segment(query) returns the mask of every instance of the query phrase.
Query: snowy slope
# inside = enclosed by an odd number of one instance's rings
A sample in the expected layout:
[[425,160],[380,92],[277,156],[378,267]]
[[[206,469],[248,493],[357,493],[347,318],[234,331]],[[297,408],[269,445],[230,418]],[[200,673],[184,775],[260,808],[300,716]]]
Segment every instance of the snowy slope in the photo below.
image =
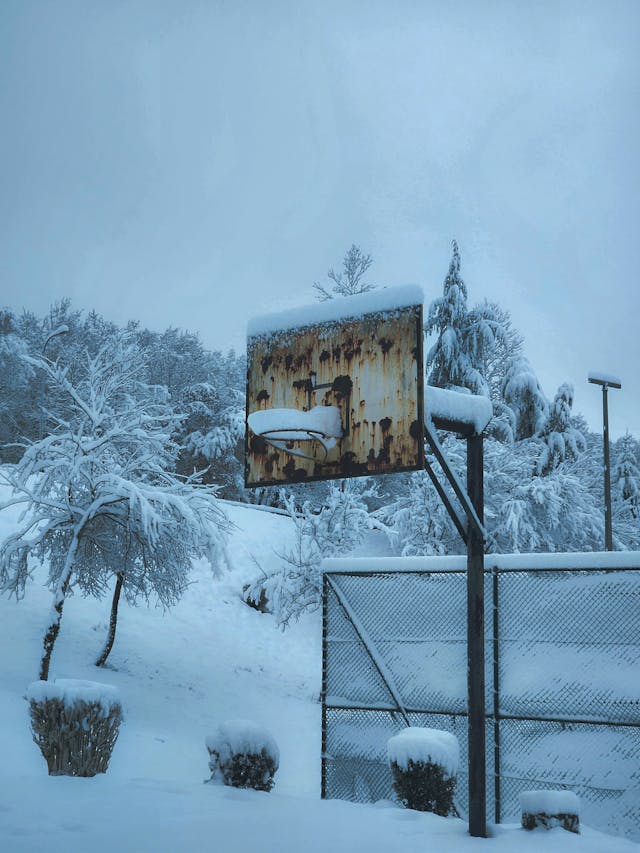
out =
[[[52,665],[52,676],[100,680],[119,687],[127,714],[108,774],[92,779],[48,778],[44,762],[30,737],[24,692],[37,675],[40,647],[50,601],[42,576],[37,574],[23,602],[0,600],[0,851],[50,851],[57,853],[132,851],[256,851],[387,851],[450,853],[476,850],[479,842],[468,837],[463,822],[405,811],[390,804],[371,806],[319,800],[320,721],[320,619],[316,613],[282,633],[268,616],[248,608],[240,599],[241,584],[256,575],[255,556],[267,570],[291,534],[287,518],[249,508],[226,507],[237,528],[228,549],[232,567],[221,579],[214,579],[205,565],[194,566],[193,583],[178,606],[167,613],[155,608],[121,606],[118,634],[108,669],[98,670],[91,664],[103,642],[110,602],[75,597],[68,600]],[[205,738],[221,721],[233,717],[250,718],[270,729],[280,746],[280,768],[273,793],[263,794],[201,784],[208,774]],[[529,834],[515,827],[500,827],[489,847],[499,853],[526,851],[613,853],[638,849],[636,845],[587,830],[580,838],[558,830]],[[7,511],[0,516],[0,539],[16,520]]]

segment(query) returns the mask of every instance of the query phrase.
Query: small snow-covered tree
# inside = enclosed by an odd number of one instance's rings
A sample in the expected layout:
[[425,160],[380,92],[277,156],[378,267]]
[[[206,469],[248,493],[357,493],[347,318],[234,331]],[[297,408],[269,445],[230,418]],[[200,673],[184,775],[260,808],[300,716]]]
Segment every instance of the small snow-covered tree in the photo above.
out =
[[329,483],[326,495],[319,508],[307,500],[300,507],[292,494],[281,491],[280,504],[285,508],[294,526],[293,545],[279,554],[283,564],[278,571],[258,579],[245,590],[247,600],[258,600],[263,592],[278,622],[284,626],[304,612],[316,610],[322,600],[322,579],[319,562],[325,557],[348,554],[360,543],[371,524],[366,499],[371,495],[373,488],[366,478],[362,480],[347,480]]
[[141,381],[143,365],[131,336],[120,334],[93,356],[85,352],[83,372],[76,364],[76,380],[70,381],[67,369],[42,358],[30,358],[27,363],[42,372],[57,392],[52,398],[66,401],[64,408],[49,414],[55,428],[49,436],[27,446],[20,462],[2,475],[14,491],[7,504],[22,506],[24,510],[19,527],[0,545],[0,589],[21,598],[30,575],[29,558],[34,557],[47,562],[53,604],[43,643],[40,678],[46,681],[67,595],[77,585],[84,593],[101,596],[114,576],[116,581],[108,640],[98,662],[104,663],[114,640],[119,594],[122,588],[131,600],[154,594],[164,606],[176,602],[186,587],[193,556],[205,556],[216,566],[222,556],[227,519],[214,497],[215,487],[200,487],[195,479],[182,482],[172,472],[178,448],[169,440],[176,418],[167,404],[164,392]]
[[376,286],[364,282],[363,278],[373,262],[371,255],[366,254],[356,245],[352,243],[343,260],[342,269],[336,272],[332,266],[326,275],[332,283],[329,289],[318,282],[314,282],[313,286],[317,293],[318,301],[326,301],[337,296],[347,296],[360,294],[371,291]]
[[470,366],[465,338],[468,323],[467,290],[465,283],[460,274],[460,256],[457,241],[452,242],[453,251],[448,273],[444,282],[443,295],[432,302],[429,309],[426,327],[427,334],[437,334],[437,339],[427,355],[427,368],[430,369],[428,380],[429,384],[439,387],[446,387],[450,385],[465,386]]
[[15,319],[9,310],[0,310],[0,461],[16,462],[21,454],[16,442],[19,438],[36,432],[39,419],[36,395],[31,387],[34,374],[33,368],[24,360],[27,350],[26,341],[19,335]]
[[573,386],[569,383],[563,383],[558,390],[550,408],[547,421],[540,435],[541,452],[536,464],[536,473],[540,475],[547,475],[563,461],[575,459],[585,447],[586,443],[583,435],[572,423],[572,410],[574,391]]
[[627,432],[625,436],[618,439],[614,448],[614,462],[612,474],[612,488],[618,516],[636,520],[640,517],[640,474],[638,458],[639,454],[638,442]]
[[405,489],[395,496],[394,500],[377,511],[376,518],[384,524],[386,534],[392,547],[402,556],[418,556],[451,554],[461,549],[462,542],[443,504],[426,472],[420,471],[407,476]]
[[514,430],[514,440],[520,440],[527,439],[541,432],[547,419],[549,405],[534,371],[526,358],[519,353],[507,360],[501,388],[502,398],[513,413],[515,421]]
[[203,470],[204,482],[217,482],[233,494],[241,489],[241,464],[237,454],[238,445],[244,440],[245,424],[245,402],[243,393],[219,375],[215,384],[208,382],[197,383],[185,389],[181,396],[181,409],[186,415],[174,437],[181,447],[178,468],[179,473],[187,473],[195,467]]

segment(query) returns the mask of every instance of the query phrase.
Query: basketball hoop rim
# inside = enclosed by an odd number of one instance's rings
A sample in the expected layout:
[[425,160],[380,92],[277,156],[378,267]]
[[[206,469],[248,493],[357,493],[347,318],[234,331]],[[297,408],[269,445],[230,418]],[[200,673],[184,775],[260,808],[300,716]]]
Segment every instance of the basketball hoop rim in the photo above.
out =
[[[328,454],[330,448],[327,447],[324,440],[336,439],[336,437],[319,430],[301,427],[286,428],[266,430],[260,433],[254,432],[257,437],[261,438],[268,444],[277,449],[282,450],[290,455],[309,460],[317,461],[315,456],[308,455],[285,446],[285,441],[302,441],[317,442],[322,448],[324,452],[324,457],[322,462],[326,461]],[[278,438],[278,434],[288,434],[291,433],[306,433],[308,437],[293,438]]]

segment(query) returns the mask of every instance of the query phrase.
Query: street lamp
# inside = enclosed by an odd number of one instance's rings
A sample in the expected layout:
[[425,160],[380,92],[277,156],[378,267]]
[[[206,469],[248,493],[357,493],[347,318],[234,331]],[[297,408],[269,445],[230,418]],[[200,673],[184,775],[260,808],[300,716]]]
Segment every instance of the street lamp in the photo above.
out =
[[590,383],[602,386],[603,398],[603,431],[604,453],[604,494],[605,516],[605,539],[607,551],[613,551],[612,528],[611,492],[610,469],[609,436],[608,413],[608,388],[621,389],[621,383],[619,379],[610,375],[592,372],[587,376]]

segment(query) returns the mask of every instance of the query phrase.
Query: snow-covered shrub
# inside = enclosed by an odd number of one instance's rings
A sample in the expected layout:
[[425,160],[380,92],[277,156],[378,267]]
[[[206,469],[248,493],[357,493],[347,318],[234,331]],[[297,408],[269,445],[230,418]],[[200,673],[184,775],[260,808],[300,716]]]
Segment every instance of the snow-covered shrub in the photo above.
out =
[[282,568],[269,575],[265,574],[244,589],[244,601],[259,601],[262,595],[268,600],[270,610],[281,625],[287,625],[292,618],[297,619],[303,612],[318,609],[322,599],[322,578],[320,566],[322,558],[348,554],[361,543],[366,532],[371,526],[366,500],[374,492],[366,477],[358,480],[346,480],[341,483],[330,483],[319,507],[308,500],[299,507],[293,494],[288,494],[282,489],[280,499],[293,524],[294,534],[292,547],[278,554],[282,561]]
[[460,550],[458,534],[443,504],[425,471],[419,471],[407,476],[405,488],[393,497],[391,501],[377,510],[376,517],[384,526],[385,532],[393,549],[403,556],[442,555]]
[[557,827],[561,827],[571,832],[579,833],[579,797],[574,793],[567,790],[533,790],[521,792],[520,797],[520,803],[522,815],[522,825],[524,829],[531,830],[539,826],[549,829]]
[[209,753],[209,767],[211,771],[211,781],[239,788],[250,788],[262,791],[270,791],[274,784],[274,777],[279,765],[279,749],[274,739],[266,729],[250,721],[244,720],[231,720],[221,724],[215,734],[206,738],[206,746]]
[[429,811],[444,817],[454,812],[453,800],[457,776],[459,756],[459,747],[457,739],[452,733],[441,730],[421,727],[408,727],[397,735],[390,738],[387,745],[388,758],[393,778],[393,787],[398,797],[405,807],[421,811]]
[[122,716],[122,711],[118,690],[113,686],[87,681],[60,679],[55,681],[36,681],[29,686],[26,697],[29,702],[33,737],[47,763],[49,775],[63,775],[87,777],[106,772],[117,737]]

